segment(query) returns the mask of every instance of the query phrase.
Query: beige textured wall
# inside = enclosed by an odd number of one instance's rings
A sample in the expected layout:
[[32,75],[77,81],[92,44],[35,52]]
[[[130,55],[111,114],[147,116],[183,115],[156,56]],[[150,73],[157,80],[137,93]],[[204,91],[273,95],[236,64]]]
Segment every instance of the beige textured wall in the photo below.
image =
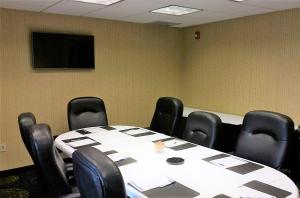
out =
[[[3,85],[2,80],[3,79],[2,75],[3,59],[3,47],[1,37],[2,39],[2,33],[1,28],[0,31],[0,142],[2,143],[4,140],[3,126],[2,111],[3,107],[2,102],[2,89]],[[2,27],[2,13],[0,9],[0,28]],[[0,168],[2,163],[4,163],[3,159],[0,153]]]
[[[6,142],[8,151],[0,154],[0,170],[8,169],[28,165],[32,163],[21,140],[17,124],[17,117],[20,112],[31,111],[36,115],[38,122],[46,122],[50,124],[55,135],[67,130],[66,105],[71,98],[79,96],[89,95],[102,97],[105,101],[110,124],[126,124],[142,126],[148,125],[152,115],[156,99],[164,94],[182,98],[185,105],[223,112],[238,114],[242,115],[246,112],[253,109],[266,109],[281,112],[291,116],[296,123],[300,123],[300,86],[299,82],[300,66],[300,9],[242,18],[233,20],[214,23],[183,29],[167,28],[77,17],[24,12],[0,9],[0,142]],[[94,34],[95,38],[96,70],[85,71],[63,70],[33,70],[31,66],[30,39],[31,30]],[[197,30],[201,30],[201,39],[196,41],[193,34]]]
[[[50,124],[55,135],[67,130],[66,104],[73,97],[90,95],[104,98],[110,124],[122,124],[144,126],[149,124],[153,114],[155,103],[158,97],[166,95],[180,97],[181,67],[182,55],[181,51],[183,43],[181,30],[179,29],[93,19],[86,18],[15,11],[2,9],[1,14],[1,35],[0,39],[3,68],[1,77],[2,99],[0,119],[2,121],[0,135],[0,140],[7,143],[7,152],[0,153],[0,170],[8,169],[28,165],[32,163],[21,140],[17,123],[17,117],[21,112],[30,111],[36,115],[38,122],[45,122]],[[33,70],[31,65],[30,34],[32,30],[74,33],[93,34],[95,38],[95,57],[96,69],[79,71],[69,70]]]
[[[263,109],[281,112],[286,114],[292,117],[296,123],[300,124],[300,21],[300,9],[292,10],[267,14],[214,23],[188,28],[184,30],[184,49],[185,57],[184,64],[183,97],[186,105],[212,110],[243,115],[250,110],[259,109]],[[194,33],[197,29],[201,32],[201,40],[194,40]]]

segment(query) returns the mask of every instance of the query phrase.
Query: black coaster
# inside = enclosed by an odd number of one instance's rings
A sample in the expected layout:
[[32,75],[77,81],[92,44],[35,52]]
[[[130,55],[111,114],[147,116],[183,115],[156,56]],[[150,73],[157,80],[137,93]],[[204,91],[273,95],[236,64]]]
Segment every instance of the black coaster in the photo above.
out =
[[184,159],[179,157],[172,157],[170,158],[169,158],[166,160],[168,164],[175,165],[180,165],[184,163]]

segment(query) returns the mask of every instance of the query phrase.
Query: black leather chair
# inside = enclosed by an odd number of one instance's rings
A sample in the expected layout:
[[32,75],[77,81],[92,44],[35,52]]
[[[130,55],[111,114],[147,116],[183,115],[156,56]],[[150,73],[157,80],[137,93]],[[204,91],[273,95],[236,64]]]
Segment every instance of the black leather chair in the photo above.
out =
[[18,122],[21,135],[23,141],[26,147],[26,148],[30,155],[33,160],[31,144],[30,139],[30,128],[34,125],[36,125],[36,119],[34,115],[30,112],[25,112],[27,113],[21,113],[18,117]]
[[53,143],[53,138],[51,134],[51,128],[46,124],[38,124],[31,127],[30,132],[30,140],[32,148],[33,160],[36,167],[41,174],[49,190],[48,191],[52,194],[51,197],[57,197],[61,196],[72,197],[78,197],[80,196],[78,192],[76,194],[76,187],[71,186],[68,180],[67,175],[67,167],[58,152]]
[[82,197],[83,198],[126,198],[126,192],[123,179],[120,171],[113,161],[100,151],[95,148],[91,147],[86,147],[78,149],[74,152],[72,156],[74,165],[74,173],[77,184]]
[[217,141],[218,134],[220,131],[221,125],[222,123],[220,118],[216,115],[212,113],[199,111],[195,111],[197,112],[193,112],[188,116],[185,130],[182,138],[193,143],[210,148],[215,148]]
[[280,169],[283,165],[288,156],[289,151],[291,142],[291,138],[293,134],[294,130],[294,124],[291,118],[287,116],[278,113],[266,111],[251,111],[246,114],[243,121],[241,132],[239,136],[236,148],[234,154],[241,157],[267,165],[276,169]]
[[183,110],[183,106],[182,101],[176,98],[168,97],[163,97],[159,98],[156,104],[156,108],[151,122],[150,129],[157,132],[163,133],[169,135],[176,135],[177,132],[179,127],[182,116]]
[[78,97],[80,98],[75,98],[71,100],[68,104],[68,120],[69,128],[70,130],[74,130],[87,127],[101,126],[105,126],[108,125],[106,111],[104,103],[102,99],[95,97]]

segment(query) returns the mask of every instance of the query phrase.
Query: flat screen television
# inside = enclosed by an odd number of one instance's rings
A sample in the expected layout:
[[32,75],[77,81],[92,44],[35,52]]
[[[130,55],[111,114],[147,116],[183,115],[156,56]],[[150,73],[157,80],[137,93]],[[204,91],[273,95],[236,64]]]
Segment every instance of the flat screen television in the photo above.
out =
[[78,69],[95,69],[94,52],[94,37],[91,35],[80,35],[51,33],[37,32],[32,32],[32,42],[33,68],[47,68]]

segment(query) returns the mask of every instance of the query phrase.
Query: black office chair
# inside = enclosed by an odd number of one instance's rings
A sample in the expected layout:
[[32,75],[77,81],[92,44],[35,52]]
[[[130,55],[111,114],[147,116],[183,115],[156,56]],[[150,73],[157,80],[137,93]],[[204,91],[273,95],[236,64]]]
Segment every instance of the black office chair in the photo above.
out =
[[218,133],[220,132],[221,124],[222,123],[220,118],[216,115],[212,113],[199,111],[197,111],[189,114],[188,119],[187,117],[186,127],[182,138],[193,143],[210,148],[215,148],[217,141]]
[[169,135],[174,135],[177,133],[180,123],[182,116],[183,110],[183,106],[182,101],[176,98],[168,97],[163,97],[159,98],[156,104],[156,108],[151,122],[150,129],[157,132],[163,133]]
[[246,114],[243,121],[241,132],[239,136],[236,148],[234,154],[240,157],[244,158],[261,163],[279,170],[283,165],[288,154],[292,136],[294,131],[294,124],[291,118],[287,116],[278,113],[266,111],[251,111]]
[[74,173],[77,184],[82,197],[83,198],[126,198],[126,192],[123,179],[120,171],[113,161],[100,151],[95,148],[91,147],[86,147],[78,149],[74,152],[72,156],[74,164]]
[[51,128],[46,124],[38,124],[31,127],[29,135],[30,135],[30,140],[32,148],[33,159],[34,163],[38,170],[41,174],[48,188],[50,193],[52,193],[52,197],[58,197],[62,195],[72,197],[78,197],[80,196],[76,187],[70,185],[67,176],[67,167],[58,152],[53,143],[53,138],[51,134]]
[[33,160],[32,151],[30,140],[30,128],[34,125],[36,124],[36,119],[34,115],[30,112],[25,112],[27,113],[21,113],[18,117],[18,122],[21,135],[23,141],[25,145],[27,150]]
[[101,126],[105,126],[108,125],[106,111],[104,103],[102,99],[95,97],[78,97],[80,98],[75,98],[71,100],[68,104],[68,120],[69,128],[70,130],[74,130],[87,127]]

